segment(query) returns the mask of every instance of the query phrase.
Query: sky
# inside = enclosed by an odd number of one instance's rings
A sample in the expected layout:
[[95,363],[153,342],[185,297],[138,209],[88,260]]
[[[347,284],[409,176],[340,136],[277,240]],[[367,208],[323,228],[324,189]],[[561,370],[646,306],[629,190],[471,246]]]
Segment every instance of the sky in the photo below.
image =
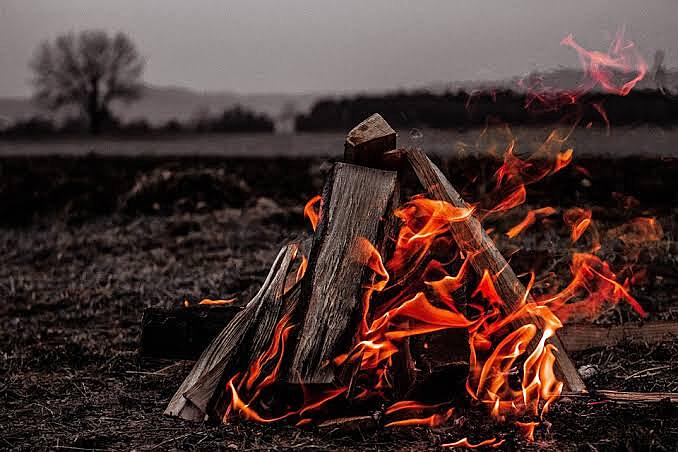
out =
[[128,33],[147,62],[143,80],[153,85],[186,87],[202,91],[227,91],[246,93],[352,92],[416,87],[432,83],[471,80],[500,80],[559,65],[578,67],[575,52],[558,44],[569,32],[586,48],[605,50],[615,32],[622,26],[651,64],[655,50],[664,49],[668,67],[678,66],[678,0],[571,0],[567,1],[525,0],[255,0],[0,0],[0,97],[30,95],[30,72],[27,64],[39,43],[64,32],[95,28]]

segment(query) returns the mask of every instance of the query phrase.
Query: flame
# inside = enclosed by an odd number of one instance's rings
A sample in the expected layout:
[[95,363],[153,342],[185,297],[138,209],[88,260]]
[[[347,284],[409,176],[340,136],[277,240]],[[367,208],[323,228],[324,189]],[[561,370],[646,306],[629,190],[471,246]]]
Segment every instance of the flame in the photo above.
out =
[[313,231],[316,230],[319,219],[320,206],[322,199],[321,195],[316,195],[308,201],[304,208],[304,216],[310,220]]
[[535,428],[540,424],[537,422],[525,422],[515,421],[515,425],[521,429],[525,437],[528,441],[533,442],[534,440],[534,434]]
[[237,301],[237,298],[223,299],[225,300],[219,299],[215,300],[206,298],[206,299],[201,300],[198,304],[207,305],[222,305],[231,304]]
[[421,418],[410,418],[402,420],[394,421],[385,424],[385,427],[407,426],[418,425],[425,425],[431,427],[435,427],[440,425],[444,423],[451,418],[454,412],[454,408],[451,408],[440,414],[433,414],[429,416]]
[[504,444],[505,440],[499,440],[498,442],[496,438],[491,438],[480,442],[475,444],[469,442],[468,438],[465,437],[457,441],[449,443],[442,444],[441,447],[452,448],[458,448],[462,447],[472,449],[474,449],[486,446],[494,448],[497,448]]
[[[634,43],[624,39],[624,30],[622,29],[616,35],[607,52],[591,51],[584,48],[577,43],[571,33],[561,41],[562,45],[570,47],[576,51],[587,78],[579,88],[581,92],[587,92],[599,85],[607,92],[622,96],[626,95],[634,88],[636,84],[644,78],[647,72],[647,64],[637,50]],[[617,82],[615,72],[619,72],[628,79]]]
[[570,228],[571,230],[570,237],[573,243],[577,242],[590,226],[593,235],[592,242],[592,249],[597,250],[600,246],[598,238],[598,233],[593,226],[592,214],[590,210],[579,207],[574,207],[563,212],[563,219]]
[[525,230],[535,223],[538,217],[555,215],[558,211],[552,207],[545,207],[543,208],[535,209],[528,211],[528,212],[522,221],[510,229],[506,234],[509,238],[513,238],[517,236]]

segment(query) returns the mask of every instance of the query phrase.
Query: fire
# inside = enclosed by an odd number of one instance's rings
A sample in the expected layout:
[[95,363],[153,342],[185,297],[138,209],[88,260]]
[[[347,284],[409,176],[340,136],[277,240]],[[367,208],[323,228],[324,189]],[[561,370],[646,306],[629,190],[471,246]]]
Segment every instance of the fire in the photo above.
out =
[[[303,387],[303,401],[286,404],[283,413],[269,415],[288,348],[285,344],[296,328],[290,315],[283,316],[274,329],[268,349],[250,363],[247,369],[232,376],[226,385],[228,406],[224,419],[236,415],[262,423],[290,420],[301,426],[312,422],[329,402],[349,399],[356,403],[380,402],[388,406],[383,412],[387,427],[415,425],[439,426],[453,419],[456,412],[449,402],[430,404],[414,400],[397,400],[393,380],[395,362],[402,356],[408,338],[449,330],[464,331],[469,337],[469,371],[465,386],[472,403],[484,407],[497,422],[512,422],[531,442],[545,415],[564,389],[554,369],[559,350],[550,342],[567,319],[580,315],[593,317],[608,303],[626,302],[640,317],[647,314],[630,292],[631,279],[620,279],[609,264],[596,255],[600,245],[591,210],[576,207],[564,210],[563,219],[573,244],[591,235],[591,250],[571,254],[571,280],[552,286],[551,292],[530,293],[537,285],[534,271],[519,303],[506,303],[495,286],[498,275],[489,270],[471,272],[471,262],[483,249],[462,252],[452,238],[451,225],[477,215],[482,219],[490,215],[500,215],[526,202],[527,187],[571,164],[574,150],[564,146],[571,131],[553,130],[535,152],[524,158],[518,152],[518,142],[506,127],[510,139],[494,177],[494,186],[483,202],[461,208],[421,196],[413,197],[392,213],[401,223],[389,257],[363,237],[350,245],[357,265],[364,266],[368,275],[362,282],[361,310],[356,315],[357,327],[349,347],[326,365],[351,372],[350,383],[343,382],[332,388]],[[567,93],[568,102],[572,102],[595,85],[624,96],[644,75],[645,65],[633,46],[620,35],[607,53],[585,50],[569,35],[562,43],[576,50],[591,80],[575,93]],[[630,247],[647,238],[662,238],[661,226],[652,218],[637,218],[620,230],[616,237]],[[523,219],[505,233],[512,239],[536,224],[538,220],[559,213],[553,206],[529,210]],[[505,440],[493,438],[474,443],[466,438],[441,445],[450,448],[500,447]],[[315,231],[321,214],[322,198],[316,195],[305,206],[304,213]],[[298,268],[293,275],[295,283],[303,279],[309,262],[303,255]],[[621,84],[614,80],[613,69],[631,76]],[[540,103],[552,100],[542,96]],[[589,174],[584,168],[574,169]]]

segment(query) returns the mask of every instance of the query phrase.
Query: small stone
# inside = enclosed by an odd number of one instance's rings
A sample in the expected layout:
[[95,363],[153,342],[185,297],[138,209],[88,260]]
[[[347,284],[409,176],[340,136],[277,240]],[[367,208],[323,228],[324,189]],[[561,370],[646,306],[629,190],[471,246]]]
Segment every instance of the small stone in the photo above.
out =
[[582,378],[582,379],[586,380],[591,378],[598,374],[599,370],[597,365],[582,365],[578,370],[578,372]]

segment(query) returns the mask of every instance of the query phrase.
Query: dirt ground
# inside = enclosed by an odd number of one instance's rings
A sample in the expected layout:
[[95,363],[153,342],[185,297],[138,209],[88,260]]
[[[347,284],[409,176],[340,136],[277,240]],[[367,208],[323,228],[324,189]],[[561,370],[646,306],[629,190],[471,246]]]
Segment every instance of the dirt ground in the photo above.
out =
[[[192,363],[139,359],[140,319],[144,308],[178,306],[185,300],[234,296],[244,301],[256,291],[281,244],[308,231],[301,209],[308,198],[319,192],[328,165],[313,159],[115,158],[69,157],[2,158],[0,167],[0,450],[169,450],[260,449],[428,450],[466,436],[474,442],[495,436],[507,439],[505,449],[564,450],[676,450],[678,439],[678,408],[670,404],[620,404],[589,399],[562,398],[550,412],[532,444],[526,443],[510,426],[493,424],[481,408],[464,409],[454,423],[440,428],[397,428],[351,434],[243,422],[227,425],[194,424],[161,415],[164,407],[189,370]],[[613,265],[622,266],[625,258],[614,257],[615,235],[603,233],[637,216],[656,216],[665,233],[661,242],[640,249],[636,261],[648,269],[647,283],[632,292],[655,319],[678,319],[678,247],[674,240],[678,233],[675,178],[678,166],[674,160],[611,160],[591,159],[575,163],[591,171],[591,177],[573,168],[527,191],[531,206],[584,204],[592,208]],[[591,365],[594,370],[587,380],[588,388],[642,391],[678,391],[678,338],[660,344],[628,343],[573,354],[577,366]],[[558,263],[565,245],[565,234],[545,236],[535,227],[519,243],[522,250],[514,261],[517,268],[536,257]],[[478,199],[482,178],[471,185],[468,173],[491,174],[489,162],[474,159],[445,163],[454,183],[467,190],[469,199]],[[631,311],[622,307],[608,310],[597,319],[602,323],[638,320]],[[517,244],[499,240],[503,249],[513,252]]]

